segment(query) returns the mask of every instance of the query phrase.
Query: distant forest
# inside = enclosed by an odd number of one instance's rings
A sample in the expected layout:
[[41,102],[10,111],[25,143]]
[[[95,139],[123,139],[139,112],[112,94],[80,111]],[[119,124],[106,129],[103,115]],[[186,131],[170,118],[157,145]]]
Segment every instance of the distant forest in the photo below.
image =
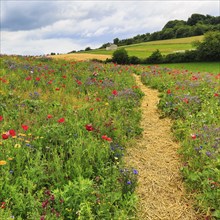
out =
[[[113,43],[118,45],[119,46],[123,46],[127,45],[134,44],[151,41],[179,38],[180,38],[203,35],[205,33],[209,31],[220,31],[220,16],[216,16],[197,14],[193,14],[189,17],[187,21],[181,20],[172,20],[167,22],[161,31],[154,32],[152,33],[140,34],[131,38],[125,39],[120,40],[119,38],[114,38]],[[105,48],[111,43],[105,43],[100,48]]]

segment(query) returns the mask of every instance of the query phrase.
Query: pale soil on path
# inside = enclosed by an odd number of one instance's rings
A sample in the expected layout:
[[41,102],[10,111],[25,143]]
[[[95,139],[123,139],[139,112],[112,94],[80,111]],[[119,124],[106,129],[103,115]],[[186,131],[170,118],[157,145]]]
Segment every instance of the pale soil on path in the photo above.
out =
[[142,84],[139,77],[135,76],[138,85],[145,95],[142,101],[141,109],[142,111],[142,117],[141,126],[143,129],[143,135],[141,138],[137,139],[135,144],[127,149],[126,162],[139,171],[137,193],[139,200],[137,215],[137,220],[195,220],[200,219],[193,209],[189,201],[185,196],[185,193],[179,169],[181,166],[177,150],[179,147],[177,143],[173,140],[171,130],[170,132],[171,122],[168,118],[160,119],[156,106],[159,100],[158,95],[159,95],[158,91],[148,88]]

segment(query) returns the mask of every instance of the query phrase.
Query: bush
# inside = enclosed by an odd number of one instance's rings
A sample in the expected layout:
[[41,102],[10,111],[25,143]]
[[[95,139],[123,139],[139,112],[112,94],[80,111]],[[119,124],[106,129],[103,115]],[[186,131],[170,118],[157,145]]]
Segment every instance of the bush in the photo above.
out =
[[141,63],[141,59],[135,56],[131,56],[130,58],[129,56],[129,63],[132,64],[140,64]]
[[160,51],[158,49],[152,53],[151,56],[146,59],[146,63],[153,63],[151,64],[162,63],[163,61],[163,57]]
[[119,49],[114,52],[113,55],[112,61],[118,64],[128,64],[129,62],[129,58],[127,52],[124,48],[120,49]]
[[209,32],[206,34],[205,35],[203,42],[199,43],[197,48],[198,58],[202,61],[220,61],[220,33],[217,31],[212,31],[214,32]]

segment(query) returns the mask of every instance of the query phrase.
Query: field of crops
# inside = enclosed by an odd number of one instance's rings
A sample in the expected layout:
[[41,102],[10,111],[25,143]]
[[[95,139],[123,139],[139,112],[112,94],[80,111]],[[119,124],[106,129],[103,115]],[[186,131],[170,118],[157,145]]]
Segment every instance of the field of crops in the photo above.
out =
[[0,146],[0,219],[48,220],[59,219],[125,219],[132,218],[136,203],[136,197],[133,193],[137,181],[138,171],[133,167],[127,167],[123,162],[123,157],[128,141],[142,132],[139,126],[140,117],[139,104],[142,93],[136,86],[134,79],[131,75],[132,69],[125,66],[120,66],[112,64],[106,65],[95,63],[58,61],[46,58],[18,57],[1,56],[0,94],[0,131],[1,135]]
[[162,117],[168,116],[175,120],[172,129],[175,136],[182,146],[180,153],[184,165],[181,170],[185,181],[190,192],[193,193],[197,201],[197,209],[205,211],[208,219],[211,215],[220,220],[220,156],[220,73],[208,73],[194,72],[186,70],[171,69],[164,67],[155,66],[149,68],[142,73],[142,82],[161,91],[161,99],[158,106],[162,111]]
[[[192,47],[192,42],[197,41],[201,41],[203,38],[203,36],[198,36],[194,37],[182,38],[177,39],[167,40],[153,41],[144,43],[128,45],[129,46],[122,46],[118,48],[125,48],[128,53],[129,56],[136,56],[140,58],[145,58],[151,55],[155,50],[159,49],[162,54],[165,55],[175,52],[180,52],[182,51],[194,49],[193,45]],[[115,51],[107,51],[104,49],[99,49],[95,50],[90,50],[84,53],[95,54],[100,54],[113,55],[111,54]]]

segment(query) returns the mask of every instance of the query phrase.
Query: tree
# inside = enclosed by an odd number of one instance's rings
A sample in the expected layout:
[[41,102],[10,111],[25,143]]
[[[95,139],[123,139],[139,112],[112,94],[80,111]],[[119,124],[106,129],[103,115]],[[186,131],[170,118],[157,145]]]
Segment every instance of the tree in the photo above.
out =
[[90,47],[86,47],[85,50],[86,51],[88,51],[92,49]]
[[192,14],[190,18],[189,17],[187,21],[187,25],[188,25],[192,26],[196,24],[200,21],[204,21],[206,18],[206,16],[201,14]]
[[212,32],[207,32],[204,37],[204,39],[202,42],[198,43],[197,44],[197,48],[198,56],[201,61],[220,61],[220,32],[218,31],[214,31]]
[[115,38],[113,41],[114,44],[118,45],[119,42],[119,38]]
[[120,48],[122,49],[119,49],[115,51],[114,50],[112,61],[117,63],[118,64],[128,64],[129,60],[129,58],[127,52],[124,48]]
[[158,63],[162,63],[163,59],[163,57],[160,51],[158,49],[155,51],[148,57],[146,61],[148,62],[146,63],[151,63],[155,64]]

